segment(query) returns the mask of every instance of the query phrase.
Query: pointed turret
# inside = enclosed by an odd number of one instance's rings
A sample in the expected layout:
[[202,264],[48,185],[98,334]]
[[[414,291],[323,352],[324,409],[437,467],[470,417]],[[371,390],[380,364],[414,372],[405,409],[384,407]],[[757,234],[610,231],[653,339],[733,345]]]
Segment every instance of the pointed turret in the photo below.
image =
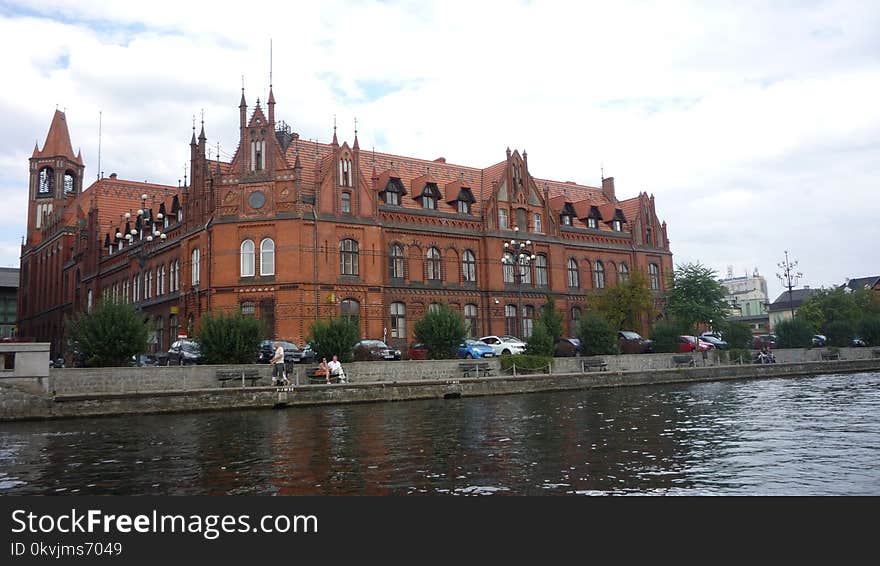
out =
[[268,117],[270,125],[275,125],[275,112],[274,114],[275,100],[272,87],[270,84],[269,98],[267,103],[268,107],[268,113],[269,111]]
[[38,157],[40,153],[38,148],[38,144],[36,140],[35,139],[35,144],[33,152],[31,157],[33,158]]
[[352,148],[355,150],[359,150],[360,148],[358,140],[357,130],[355,130],[355,133],[354,140]]
[[245,98],[244,87],[242,87],[242,92],[240,102],[240,127],[242,130],[246,127],[247,109],[247,104]]
[[66,157],[73,161],[77,160],[73,153],[69,132],[66,121],[66,117],[63,112],[56,110],[52,121],[42,150],[38,152],[38,157]]
[[336,128],[335,122],[334,124],[334,128],[332,142],[331,142],[333,146],[337,146],[339,145],[338,142]]

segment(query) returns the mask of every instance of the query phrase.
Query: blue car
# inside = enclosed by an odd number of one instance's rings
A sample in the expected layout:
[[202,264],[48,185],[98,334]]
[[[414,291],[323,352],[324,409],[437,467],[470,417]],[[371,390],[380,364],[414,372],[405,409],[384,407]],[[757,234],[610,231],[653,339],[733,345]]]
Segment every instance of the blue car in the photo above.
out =
[[480,341],[468,339],[459,346],[458,353],[458,358],[474,359],[494,357],[494,351],[492,347],[485,343]]

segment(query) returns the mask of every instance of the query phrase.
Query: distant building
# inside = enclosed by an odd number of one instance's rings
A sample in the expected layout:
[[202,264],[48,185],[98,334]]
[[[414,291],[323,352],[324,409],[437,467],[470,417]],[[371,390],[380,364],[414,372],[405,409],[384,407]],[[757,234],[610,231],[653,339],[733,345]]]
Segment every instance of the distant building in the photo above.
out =
[[863,277],[862,278],[848,279],[844,284],[839,287],[849,292],[853,292],[860,289],[874,290],[875,291],[880,292],[880,275],[877,276]]
[[19,283],[19,274],[20,270],[17,268],[0,268],[0,338],[9,338],[15,335],[17,320],[17,302]]
[[779,323],[792,319],[797,310],[806,299],[818,290],[805,287],[801,289],[793,289],[790,296],[787,290],[782,292],[777,299],[770,304],[769,311],[769,315],[770,331],[774,330]]
[[730,306],[730,320],[747,323],[755,334],[766,333],[769,329],[768,305],[769,301],[766,279],[759,274],[756,267],[751,277],[747,275],[739,277],[734,277],[732,267],[728,267],[727,278],[718,281],[728,290],[725,298]]

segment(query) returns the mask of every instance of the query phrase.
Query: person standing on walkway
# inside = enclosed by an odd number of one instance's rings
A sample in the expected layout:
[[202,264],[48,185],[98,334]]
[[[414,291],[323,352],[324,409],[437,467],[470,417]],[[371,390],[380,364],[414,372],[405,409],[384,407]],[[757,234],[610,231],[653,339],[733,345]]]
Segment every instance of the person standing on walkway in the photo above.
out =
[[273,365],[273,386],[283,385],[287,383],[284,361],[284,350],[279,341],[274,341],[275,351],[273,358],[268,362]]

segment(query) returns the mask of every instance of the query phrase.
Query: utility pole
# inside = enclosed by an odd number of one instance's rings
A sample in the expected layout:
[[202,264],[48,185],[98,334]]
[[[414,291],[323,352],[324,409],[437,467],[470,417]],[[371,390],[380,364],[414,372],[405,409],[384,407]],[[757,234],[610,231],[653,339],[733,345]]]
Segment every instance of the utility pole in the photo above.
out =
[[799,279],[803,278],[802,272],[794,272],[799,262],[795,261],[791,262],[788,257],[788,251],[785,249],[785,261],[778,263],[778,267],[783,271],[776,274],[783,286],[788,289],[790,311],[793,320],[794,318],[794,313],[792,293],[792,289],[798,285]]

